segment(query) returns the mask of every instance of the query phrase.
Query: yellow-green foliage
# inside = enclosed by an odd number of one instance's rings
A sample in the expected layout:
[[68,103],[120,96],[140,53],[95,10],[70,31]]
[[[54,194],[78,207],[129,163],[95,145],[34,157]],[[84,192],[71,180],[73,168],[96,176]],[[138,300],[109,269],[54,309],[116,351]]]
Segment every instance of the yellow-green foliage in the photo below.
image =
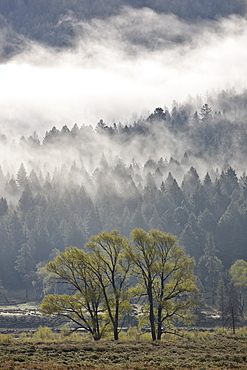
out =
[[237,330],[236,332],[237,336],[247,337],[247,326],[244,326],[244,327],[237,329]]
[[8,343],[12,343],[14,342],[14,338],[13,335],[9,334],[0,334],[0,343],[6,343],[4,344]]
[[22,342],[26,342],[30,341],[31,336],[32,338],[32,333],[26,333],[25,332],[21,333],[18,337],[18,341],[24,343]]
[[247,262],[242,259],[239,259],[232,265],[229,271],[233,281],[236,286],[239,286],[247,288]]
[[141,336],[144,334],[136,327],[130,327],[126,333],[124,334],[126,334],[126,338],[129,340],[133,340],[137,341],[141,340]]
[[[214,330],[214,334],[224,336],[232,336],[232,330],[227,328],[220,327],[216,327]],[[236,329],[236,333],[235,336],[238,337],[247,337],[247,326],[246,326]]]
[[65,338],[69,336],[70,335],[70,331],[69,327],[65,325],[65,326],[62,327],[60,331],[60,336],[63,338]]
[[89,340],[91,339],[91,335],[87,333],[73,332],[71,334],[70,328],[69,330],[68,326],[63,326],[61,329],[59,337],[59,339],[63,341],[66,340],[70,341],[71,340],[76,341]]
[[[141,229],[134,229],[129,240],[121,235],[116,229],[110,232],[105,231],[96,236],[92,236],[85,246],[87,252],[75,247],[68,248],[55,259],[47,264],[46,270],[55,276],[56,280],[75,288],[75,294],[50,294],[45,296],[39,310],[43,315],[64,317],[68,320],[79,323],[80,327],[91,334],[94,340],[109,337],[109,330],[115,339],[119,339],[117,328],[121,326],[123,317],[132,310],[130,302],[132,298],[147,296],[150,300],[140,316],[139,326],[144,327],[150,325],[153,340],[161,339],[163,323],[169,329],[174,322],[183,321],[186,325],[194,321],[193,309],[197,304],[197,296],[198,292],[196,278],[194,274],[194,260],[186,255],[183,248],[177,245],[176,237],[157,230],[152,230],[148,233]],[[138,276],[138,282],[135,288],[129,289],[129,278],[133,275]],[[140,336],[139,332],[135,332],[135,336]]]
[[151,341],[151,338],[150,333],[145,333],[136,327],[131,327],[125,332],[121,332],[119,335],[119,339],[126,342],[131,341],[137,342],[144,341]]
[[[60,333],[53,333],[52,329],[48,327],[44,327],[40,326],[34,334],[30,333],[21,333],[17,339],[17,342],[21,343],[33,341],[36,342],[48,342],[46,341],[59,342],[71,341],[80,342],[93,340],[89,333],[72,332],[72,334],[67,326],[62,327]],[[216,338],[223,337],[227,338],[232,337],[232,332],[228,329],[220,327],[216,327],[213,331],[189,330],[184,329],[177,331],[178,336],[171,333],[163,333],[161,341],[166,342],[173,343],[186,339],[190,342],[198,343],[201,342],[209,342]],[[131,327],[126,331],[120,332],[119,337],[120,342],[128,343],[129,342],[150,342],[152,339],[150,333],[141,331],[138,327]],[[12,334],[0,334],[0,343],[13,343],[15,339]],[[241,338],[247,338],[247,327],[245,326],[236,330],[236,337]],[[109,331],[103,338],[103,341],[110,341],[112,338]]]
[[33,335],[33,338],[37,340],[41,340],[46,341],[54,340],[55,338],[55,336],[51,328],[45,326],[45,327],[40,326],[37,330]]
[[214,333],[217,335],[225,335],[230,333],[230,330],[226,328],[222,327],[217,327],[214,329]]

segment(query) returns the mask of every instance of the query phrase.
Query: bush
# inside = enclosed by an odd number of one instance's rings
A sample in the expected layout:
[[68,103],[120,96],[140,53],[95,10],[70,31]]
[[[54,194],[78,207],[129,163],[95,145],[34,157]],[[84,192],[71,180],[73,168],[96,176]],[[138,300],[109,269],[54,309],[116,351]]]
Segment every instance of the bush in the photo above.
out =
[[54,340],[55,338],[55,337],[54,333],[53,333],[51,328],[45,326],[45,327],[40,326],[37,330],[33,335],[33,338],[37,340]]
[[13,335],[9,334],[0,334],[0,343],[6,343],[4,344],[13,343],[14,339]]

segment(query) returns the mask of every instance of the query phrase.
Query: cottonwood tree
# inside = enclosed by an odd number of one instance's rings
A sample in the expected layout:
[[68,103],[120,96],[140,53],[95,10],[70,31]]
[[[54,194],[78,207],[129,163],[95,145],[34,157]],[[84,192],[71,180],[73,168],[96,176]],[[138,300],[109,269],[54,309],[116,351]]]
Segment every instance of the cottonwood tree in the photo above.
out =
[[96,236],[92,236],[89,242],[84,246],[90,250],[91,257],[87,267],[96,277],[101,289],[104,299],[104,307],[113,328],[114,339],[118,341],[119,333],[119,326],[120,320],[131,309],[129,302],[129,296],[128,281],[130,273],[130,269],[131,261],[126,258],[126,251],[129,245],[128,239],[120,235],[119,231],[115,230],[109,232],[105,231]]
[[[231,267],[229,271],[232,281],[237,288],[240,293],[240,295],[245,302],[247,298],[247,263],[244,259],[240,259],[235,261],[235,262]],[[246,311],[246,306],[245,309]]]
[[128,252],[129,259],[133,264],[135,273],[138,274],[139,284],[136,288],[136,293],[147,298],[147,311],[142,314],[149,321],[153,340],[160,340],[163,333],[167,332],[176,320],[181,320],[187,323],[193,319],[192,309],[196,304],[197,291],[196,280],[193,270],[194,264],[194,260],[185,254],[183,248],[178,246],[175,237],[158,230],[153,230],[146,232],[141,229],[135,229],[131,234],[132,246],[129,247]]
[[70,247],[64,252],[57,256],[55,260],[47,264],[46,268],[49,273],[52,273],[59,282],[67,285],[70,294],[50,294],[45,296],[39,309],[41,313],[50,316],[56,316],[70,321],[75,325],[75,329],[82,328],[91,334],[94,340],[99,340],[109,322],[105,317],[102,308],[103,295],[101,287],[95,274],[88,267],[90,256],[85,252],[75,247]]
[[247,263],[245,260],[241,259],[240,259],[236,261],[235,262],[231,267],[229,271],[230,274],[235,285],[247,289]]
[[95,340],[100,339],[107,326],[112,326],[115,340],[118,340],[120,319],[132,308],[129,303],[128,282],[130,271],[130,261],[126,258],[125,254],[128,244],[128,239],[121,236],[117,230],[109,232],[105,231],[98,235],[91,237],[89,242],[84,246],[88,251],[86,252],[74,247],[68,248],[65,252],[60,254],[54,261],[47,264],[47,271],[54,274],[59,281],[68,285],[71,290],[70,294],[52,294],[45,296],[40,308],[40,310],[43,314],[54,315],[68,319],[80,327],[90,332]]

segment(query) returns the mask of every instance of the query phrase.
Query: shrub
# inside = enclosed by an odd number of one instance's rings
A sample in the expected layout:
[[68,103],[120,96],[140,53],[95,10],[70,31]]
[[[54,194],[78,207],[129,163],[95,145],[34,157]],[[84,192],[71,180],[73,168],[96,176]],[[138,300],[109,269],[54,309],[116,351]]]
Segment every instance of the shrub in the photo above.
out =
[[9,334],[0,334],[0,343],[5,343],[5,344],[9,343],[13,343],[14,339],[13,335]]
[[45,326],[45,327],[40,326],[37,330],[33,335],[33,338],[37,340],[54,340],[55,338],[55,337],[54,333],[53,333],[51,328]]

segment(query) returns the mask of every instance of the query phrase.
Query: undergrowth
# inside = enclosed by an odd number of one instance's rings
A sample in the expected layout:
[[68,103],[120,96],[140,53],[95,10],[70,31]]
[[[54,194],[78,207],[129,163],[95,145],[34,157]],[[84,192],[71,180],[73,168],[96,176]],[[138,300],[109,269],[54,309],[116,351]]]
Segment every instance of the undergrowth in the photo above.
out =
[[[45,327],[40,326],[35,332],[30,331],[30,332],[21,333],[17,335],[9,334],[0,334],[0,343],[6,344],[15,342],[56,342],[73,341],[77,342],[88,341],[93,341],[89,334],[85,333],[75,332],[71,333],[68,327],[62,327],[59,333],[53,331],[50,327],[44,326]],[[183,329],[178,331],[177,334],[171,334],[165,333],[162,337],[162,341],[175,341],[186,340],[196,342],[211,340],[219,336],[226,337],[247,338],[247,326],[236,330],[236,333],[233,337],[232,330],[221,327],[219,327],[209,330],[196,330],[198,329],[189,330]],[[119,342],[152,342],[151,334],[140,330],[136,327],[131,327],[126,331],[119,332]],[[101,339],[104,341],[112,340],[111,335],[106,335]]]

